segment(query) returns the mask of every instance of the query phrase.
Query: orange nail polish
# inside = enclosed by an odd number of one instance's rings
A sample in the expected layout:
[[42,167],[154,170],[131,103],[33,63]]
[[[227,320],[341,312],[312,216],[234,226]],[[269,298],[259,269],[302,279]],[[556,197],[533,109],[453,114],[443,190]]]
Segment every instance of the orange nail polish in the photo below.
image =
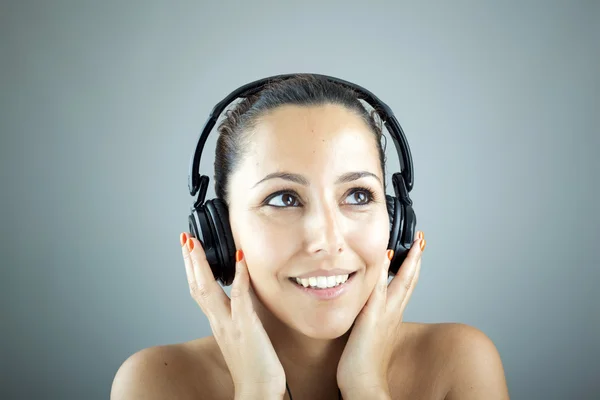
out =
[[236,262],[240,262],[243,258],[244,255],[242,250],[237,250],[236,253]]
[[187,237],[186,233],[181,233],[180,238],[181,246],[184,246],[187,241]]
[[193,251],[194,247],[194,242],[193,244],[192,238],[188,238],[187,243],[188,249],[190,252]]
[[426,246],[426,240],[424,239],[422,239],[420,244],[421,250],[421,252],[423,252]]
[[419,239],[424,239],[424,233],[421,231],[419,231],[418,236]]
[[390,261],[392,260],[394,253],[394,251],[392,250],[388,250],[387,252],[387,256]]

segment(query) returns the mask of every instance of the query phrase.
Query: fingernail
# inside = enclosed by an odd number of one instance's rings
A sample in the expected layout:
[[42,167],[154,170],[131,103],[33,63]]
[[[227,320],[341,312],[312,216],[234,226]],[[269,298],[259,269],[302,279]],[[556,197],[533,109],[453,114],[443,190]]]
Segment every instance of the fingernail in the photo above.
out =
[[387,256],[390,261],[392,260],[394,253],[394,251],[392,250],[388,250],[387,252]]
[[187,241],[187,237],[186,233],[181,233],[180,238],[181,246],[184,246]]
[[194,244],[192,240],[192,238],[188,238],[187,242],[188,250],[191,252],[194,248]]
[[425,250],[426,244],[426,240],[424,239],[422,239],[420,243],[421,252],[423,252]]
[[424,233],[421,231],[419,231],[418,234],[418,238],[420,239],[424,239]]
[[236,253],[236,262],[240,262],[243,258],[244,255],[242,250],[237,250]]

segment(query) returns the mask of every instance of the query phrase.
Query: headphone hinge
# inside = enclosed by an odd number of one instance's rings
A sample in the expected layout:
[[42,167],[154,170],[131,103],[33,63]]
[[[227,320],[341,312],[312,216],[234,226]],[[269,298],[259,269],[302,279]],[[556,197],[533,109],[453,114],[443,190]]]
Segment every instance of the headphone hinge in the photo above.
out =
[[193,206],[193,209],[199,209],[199,208],[204,202],[208,187],[209,179],[207,176],[201,174],[200,179],[199,188],[197,200],[195,202]]
[[406,186],[404,178],[401,173],[393,173],[392,179],[392,183],[397,197],[400,202],[408,206],[412,206],[413,204]]

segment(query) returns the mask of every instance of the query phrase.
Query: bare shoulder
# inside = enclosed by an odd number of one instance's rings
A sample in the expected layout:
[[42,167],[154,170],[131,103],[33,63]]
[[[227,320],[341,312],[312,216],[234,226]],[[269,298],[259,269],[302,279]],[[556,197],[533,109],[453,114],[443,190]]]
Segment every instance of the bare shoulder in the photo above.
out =
[[[440,323],[434,324],[406,323],[406,337],[400,350],[405,352],[404,362],[414,362],[421,376],[427,376],[427,382],[422,382],[422,386],[417,389],[422,395],[424,389],[431,390],[431,395],[424,397],[449,400],[459,399],[463,400],[474,399],[509,399],[508,391],[503,366],[498,350],[490,338],[480,330],[472,326],[459,323]],[[421,361],[416,364],[417,359]]]
[[208,386],[212,384],[210,377],[215,372],[214,368],[209,368],[212,355],[207,345],[209,338],[202,338],[188,342],[152,347],[141,350],[128,357],[119,368],[113,380],[110,396],[111,400],[150,399],[163,399],[167,398],[188,399],[201,399],[201,395],[211,394]]
[[462,399],[467,400],[471,399],[508,400],[509,396],[504,370],[500,355],[493,341],[484,333],[475,327],[464,324],[442,324],[436,334],[437,339],[443,343],[448,365],[451,372],[450,377],[450,385],[446,400]]

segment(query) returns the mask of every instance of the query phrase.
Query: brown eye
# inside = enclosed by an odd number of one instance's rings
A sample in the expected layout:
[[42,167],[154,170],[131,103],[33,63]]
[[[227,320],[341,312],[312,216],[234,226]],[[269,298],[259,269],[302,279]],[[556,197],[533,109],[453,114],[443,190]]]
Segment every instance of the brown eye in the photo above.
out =
[[295,196],[289,193],[280,193],[270,198],[266,204],[275,207],[297,207],[299,202]]
[[360,203],[362,203],[366,202],[367,198],[366,194],[362,192],[357,192],[353,195],[355,195],[355,199]]
[[288,194],[283,194],[282,197],[282,202],[287,206],[292,206],[295,202],[295,201],[294,197]]
[[373,197],[369,190],[360,189],[352,192],[347,198],[352,200],[348,202],[350,203],[348,204],[357,205],[363,205],[367,204],[371,202]]

